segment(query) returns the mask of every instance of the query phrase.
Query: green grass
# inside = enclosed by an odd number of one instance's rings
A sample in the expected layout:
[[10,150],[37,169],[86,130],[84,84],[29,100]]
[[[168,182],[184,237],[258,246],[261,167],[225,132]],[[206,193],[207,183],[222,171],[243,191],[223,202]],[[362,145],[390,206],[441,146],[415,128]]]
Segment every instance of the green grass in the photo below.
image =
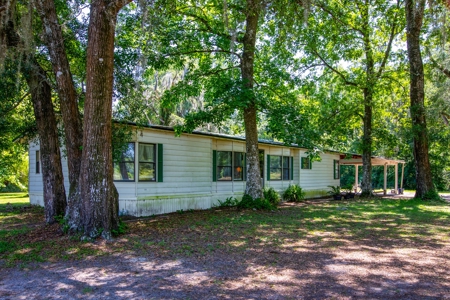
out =
[[329,251],[346,246],[359,247],[367,245],[376,245],[380,247],[441,247],[449,243],[450,221],[450,204],[443,202],[435,202],[416,200],[374,198],[366,200],[332,201],[320,203],[314,201],[282,207],[275,211],[251,210],[238,210],[234,208],[225,208],[144,218],[128,222],[127,232],[111,243],[84,243],[75,238],[59,234],[56,225],[46,227],[43,221],[43,210],[36,208],[21,210],[21,205],[28,204],[25,193],[16,198],[11,194],[0,194],[0,200],[19,205],[16,210],[1,211],[5,203],[0,202],[0,260],[4,260],[8,266],[32,262],[81,259],[91,256],[109,255],[111,253],[128,253],[141,256],[152,255],[167,257],[192,257],[214,255],[217,251],[234,255],[254,255],[253,249],[270,249],[264,253],[272,251],[305,251],[303,245],[309,245]]
[[29,197],[27,193],[0,193],[0,205],[4,205],[8,203],[12,204],[13,205],[23,205],[30,204],[29,199]]

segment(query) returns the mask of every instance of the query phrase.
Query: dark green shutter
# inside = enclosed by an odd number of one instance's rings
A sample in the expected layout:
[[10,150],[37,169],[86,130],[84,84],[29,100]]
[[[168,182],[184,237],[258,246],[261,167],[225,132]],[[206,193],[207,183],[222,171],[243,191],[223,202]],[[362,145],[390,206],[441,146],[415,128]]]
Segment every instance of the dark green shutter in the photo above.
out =
[[213,182],[216,182],[217,180],[217,151],[215,150],[213,150],[213,168],[212,172]]
[[158,164],[157,173],[157,181],[159,182],[163,182],[163,144],[158,144],[158,149],[157,151],[158,157],[157,166]]
[[312,169],[312,161],[310,157],[309,160],[309,169]]
[[267,155],[267,180],[270,180],[270,155]]
[[294,174],[294,166],[293,162],[294,158],[292,157],[290,157],[290,169],[291,167],[290,174],[290,180],[293,180]]

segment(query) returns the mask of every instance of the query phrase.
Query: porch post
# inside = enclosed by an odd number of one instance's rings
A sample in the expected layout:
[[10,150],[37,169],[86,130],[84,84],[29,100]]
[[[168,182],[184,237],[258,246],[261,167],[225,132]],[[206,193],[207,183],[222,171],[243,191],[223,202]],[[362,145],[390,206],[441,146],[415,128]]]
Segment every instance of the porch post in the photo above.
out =
[[395,165],[395,184],[394,188],[395,190],[395,194],[398,194],[398,162],[396,162]]
[[402,173],[401,178],[400,187],[402,190],[402,195],[403,193],[403,187],[404,171],[405,163],[402,163]]
[[384,189],[383,194],[386,195],[387,193],[387,163],[385,163],[384,166]]
[[355,167],[355,181],[354,186],[355,194],[358,190],[358,165],[354,165]]

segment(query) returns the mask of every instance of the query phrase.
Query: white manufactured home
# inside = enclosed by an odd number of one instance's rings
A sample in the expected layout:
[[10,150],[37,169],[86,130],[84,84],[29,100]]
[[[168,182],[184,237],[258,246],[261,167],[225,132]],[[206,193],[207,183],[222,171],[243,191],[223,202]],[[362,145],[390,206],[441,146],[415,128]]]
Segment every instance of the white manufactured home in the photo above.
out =
[[[199,132],[194,132],[176,137],[172,128],[161,126],[150,126],[143,128],[137,126],[133,141],[128,144],[128,149],[123,154],[120,162],[114,163],[114,179],[119,195],[119,209],[121,214],[137,216],[146,216],[174,212],[178,210],[207,209],[229,197],[241,198],[244,193],[246,181],[245,173],[245,139],[228,135]],[[261,171],[264,187],[272,187],[281,193],[291,184],[297,184],[305,190],[307,198],[325,196],[329,185],[339,185],[339,164],[340,154],[336,152],[323,153],[320,161],[311,162],[306,153],[307,149],[296,146],[285,146],[279,142],[259,141]],[[29,186],[30,203],[43,205],[43,188],[40,164],[39,143],[31,142],[29,150],[30,157]],[[67,163],[63,158],[63,170],[66,190],[69,189]]]

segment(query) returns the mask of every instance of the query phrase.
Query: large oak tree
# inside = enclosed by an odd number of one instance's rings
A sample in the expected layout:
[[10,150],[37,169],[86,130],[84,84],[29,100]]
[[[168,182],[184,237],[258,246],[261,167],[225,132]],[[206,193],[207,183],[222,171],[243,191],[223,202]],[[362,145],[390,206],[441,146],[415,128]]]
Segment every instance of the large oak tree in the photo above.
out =
[[71,187],[66,217],[72,230],[82,232],[86,238],[93,238],[101,235],[107,239],[111,238],[111,234],[118,226],[118,194],[113,182],[112,155],[112,127],[111,122],[112,108],[114,54],[114,40],[117,15],[121,8],[131,2],[119,0],[112,1],[104,0],[92,2],[90,6],[89,18],[86,72],[86,89],[83,124],[82,143],[80,143],[80,122],[77,107],[77,100],[59,23],[53,1],[47,0],[42,0],[37,2],[38,11],[43,21],[46,42],[55,75],[57,79],[58,94],[62,103],[61,107],[66,134],[66,147],[70,148],[68,155]]
[[412,122],[413,142],[413,149],[416,171],[416,193],[415,197],[424,199],[437,197],[432,180],[431,168],[429,160],[428,145],[428,139],[426,117],[426,113],[424,101],[425,96],[424,87],[424,73],[420,45],[421,30],[423,22],[426,0],[405,0],[405,8],[407,24],[407,45],[410,74],[410,110]]

